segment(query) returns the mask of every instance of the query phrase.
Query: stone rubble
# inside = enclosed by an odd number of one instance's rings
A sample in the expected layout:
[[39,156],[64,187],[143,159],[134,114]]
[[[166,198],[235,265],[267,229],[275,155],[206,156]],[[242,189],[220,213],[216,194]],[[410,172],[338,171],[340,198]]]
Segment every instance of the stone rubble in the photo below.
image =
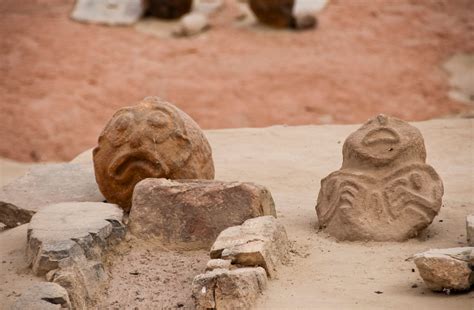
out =
[[10,228],[29,222],[34,213],[51,204],[63,202],[101,202],[105,200],[104,196],[100,192],[95,179],[93,165],[90,163],[83,163],[46,164],[32,168],[23,176],[6,185],[0,189],[0,221]]
[[443,291],[449,293],[452,291],[465,291],[470,289],[474,283],[474,247],[458,247],[460,248],[438,249],[432,249],[426,252],[416,254],[414,260],[420,274],[428,288],[434,291]]
[[71,303],[69,299],[67,291],[61,286],[55,283],[45,282],[38,283],[31,286],[25,291],[12,307],[11,310],[20,310],[33,309],[37,310],[68,309],[72,309]]
[[82,202],[70,202],[50,205],[43,208],[33,216],[28,227],[27,257],[34,274],[40,276],[46,276],[47,280],[61,285],[67,290],[74,308],[87,308],[90,302],[95,299],[101,288],[106,282],[107,276],[102,263],[102,257],[109,248],[123,238],[125,234],[125,228],[122,222],[123,211],[116,205],[104,203]]
[[133,201],[129,219],[129,229],[137,238],[158,240],[167,246],[188,249],[209,249],[220,232],[229,227],[242,224],[245,220],[264,215],[276,215],[274,203],[271,194],[265,187],[251,183],[214,181],[206,180],[182,180],[146,179],[135,186]]

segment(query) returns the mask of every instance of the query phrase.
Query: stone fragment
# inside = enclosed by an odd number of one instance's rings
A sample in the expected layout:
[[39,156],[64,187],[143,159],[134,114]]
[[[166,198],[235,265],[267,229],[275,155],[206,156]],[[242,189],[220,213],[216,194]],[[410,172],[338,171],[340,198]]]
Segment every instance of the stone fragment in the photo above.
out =
[[229,227],[220,233],[213,245],[210,252],[210,256],[214,259],[221,258],[231,260],[233,265],[248,266],[253,267],[258,266],[263,267],[266,271],[269,277],[275,277],[278,264],[279,265],[288,261],[288,240],[284,226],[280,223],[272,216],[262,216],[245,221],[241,226]]
[[213,259],[209,260],[206,267],[206,271],[210,271],[216,269],[230,269],[231,267],[231,260],[219,259]]
[[261,295],[267,284],[267,280],[264,268],[256,267],[258,268],[241,268],[233,270],[217,269],[195,277],[192,284],[193,290],[192,294],[195,304],[197,310],[212,309],[220,310],[233,309],[250,309],[258,297]]
[[420,274],[428,288],[434,291],[460,291],[469,290],[474,283],[474,275],[473,271],[474,263],[474,247],[459,247],[461,248],[439,249],[435,249],[415,255],[414,261]]
[[147,0],[148,7],[147,14],[158,18],[167,19],[177,19],[190,12],[192,8],[193,0]]
[[83,202],[87,201],[92,202],[101,202],[105,200],[104,196],[100,192],[95,180],[93,166],[89,163],[67,163],[65,164],[47,164],[38,166],[33,168],[25,175],[4,186],[0,190],[0,221],[10,228],[29,222],[33,214],[47,205],[62,202],[68,202],[72,201]]
[[293,8],[295,0],[249,0],[249,5],[252,11],[260,22],[266,25],[277,28],[289,28],[294,26]]
[[46,282],[41,282],[31,286],[22,293],[20,297],[11,309],[16,310],[35,309],[39,310],[60,309],[72,309],[68,294],[66,290],[58,284]]
[[109,202],[119,204],[124,210],[129,211],[134,187],[140,181],[146,178],[188,179],[214,179],[214,168],[211,149],[209,143],[198,125],[187,115],[173,105],[155,97],[148,97],[136,106],[123,108],[116,112],[99,137],[98,145],[93,152],[93,157],[96,179],[100,189]]
[[83,257],[90,259],[99,259],[112,240],[122,238],[124,234],[124,229],[120,222],[122,218],[122,211],[117,205],[102,203],[63,203],[46,206],[32,217],[28,230],[27,257],[35,275],[44,275],[50,271],[59,268],[62,261],[66,259],[79,260]]
[[467,238],[468,245],[470,246],[474,246],[474,215],[468,215],[466,219]]
[[134,23],[141,18],[145,11],[144,0],[76,0],[76,3],[72,13],[71,18],[77,21],[84,22],[98,23],[110,25],[129,25]]
[[175,36],[192,36],[201,33],[209,28],[208,18],[204,14],[198,13],[193,12],[182,17],[178,29],[174,33]]
[[271,194],[265,187],[251,183],[211,181],[207,180],[184,180],[146,179],[138,184],[135,188],[132,208],[129,217],[129,229],[136,236],[143,239],[153,238],[172,247],[191,249],[208,249],[221,231],[228,227],[241,224],[247,219],[264,215],[276,215],[274,203]]
[[418,129],[401,120],[380,115],[370,120],[347,138],[343,147],[343,161],[341,169],[332,173],[322,180],[316,208],[320,227],[339,240],[402,241],[415,236],[422,230],[429,226],[441,208],[443,191],[442,181],[434,169],[425,163],[426,153],[423,137]]

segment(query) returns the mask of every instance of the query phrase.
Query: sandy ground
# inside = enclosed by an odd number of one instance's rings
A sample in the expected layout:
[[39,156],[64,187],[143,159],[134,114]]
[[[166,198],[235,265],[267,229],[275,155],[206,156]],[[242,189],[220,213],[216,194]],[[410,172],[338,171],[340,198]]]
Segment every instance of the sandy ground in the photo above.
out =
[[205,34],[188,39],[158,38],[136,31],[134,27],[109,27],[76,23],[68,18],[74,0],[1,0],[0,5],[0,115],[0,156],[25,161],[68,160],[82,150],[93,146],[102,127],[117,108],[134,103],[146,96],[158,95],[176,104],[192,116],[203,128],[248,127],[288,124],[347,123],[361,122],[380,111],[410,120],[421,120],[462,111],[469,107],[449,98],[448,74],[440,66],[455,53],[474,52],[474,2],[470,0],[441,0],[423,1],[401,0],[374,1],[368,0],[349,1],[333,0],[319,16],[320,26],[317,30],[298,33],[287,31],[258,31],[254,28],[238,27],[235,20],[239,12],[234,2],[227,0],[227,7],[212,20],[213,28]]

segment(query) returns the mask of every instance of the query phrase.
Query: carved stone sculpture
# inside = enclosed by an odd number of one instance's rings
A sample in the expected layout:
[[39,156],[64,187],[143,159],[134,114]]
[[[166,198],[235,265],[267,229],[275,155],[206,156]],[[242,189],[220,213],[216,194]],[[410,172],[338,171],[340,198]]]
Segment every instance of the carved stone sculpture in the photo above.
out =
[[339,240],[401,241],[415,236],[430,224],[439,211],[442,203],[443,187],[442,181],[434,169],[425,163],[426,153],[423,137],[418,129],[398,119],[380,115],[370,120],[346,139],[343,148],[343,163],[341,169],[332,173],[321,181],[321,187],[316,208],[320,227]]
[[250,8],[260,22],[266,25],[277,28],[288,28],[301,29],[314,28],[317,24],[316,18],[310,14],[306,14],[295,16],[293,13],[293,9],[295,4],[295,0],[248,0]]
[[193,0],[147,0],[148,10],[148,14],[155,17],[159,18],[168,19],[177,19],[190,12],[192,8]]
[[186,114],[173,105],[154,97],[148,97],[136,106],[123,108],[116,112],[99,137],[98,145],[93,151],[93,156],[96,180],[102,193],[109,202],[119,204],[126,212],[130,209],[133,190],[137,183],[146,178],[189,179],[214,179],[214,168],[211,149],[209,143],[198,125]]

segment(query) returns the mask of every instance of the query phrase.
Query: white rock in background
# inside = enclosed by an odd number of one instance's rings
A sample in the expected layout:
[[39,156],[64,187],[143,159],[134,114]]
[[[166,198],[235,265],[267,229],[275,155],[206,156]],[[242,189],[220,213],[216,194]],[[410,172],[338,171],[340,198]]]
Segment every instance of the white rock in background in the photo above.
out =
[[468,245],[470,246],[474,246],[474,215],[468,215],[466,219],[467,238]]
[[223,0],[194,0],[194,3],[193,12],[195,12],[203,14],[207,16],[211,15],[216,12],[222,8],[224,4]]
[[134,23],[142,17],[145,11],[145,4],[143,0],[77,0],[71,16],[72,19],[82,22],[100,23],[110,25],[129,25]]
[[303,14],[301,15],[310,14],[314,14],[319,12],[328,4],[329,0],[296,0],[293,9],[293,13],[294,15],[298,15]]
[[262,216],[245,221],[242,225],[228,228],[221,232],[212,246],[210,253],[211,258],[215,259],[219,258],[231,260],[232,264],[251,267],[260,266],[265,269],[269,277],[275,277],[277,266],[285,262],[288,258],[288,240],[284,226],[277,221],[273,216]]
[[419,271],[420,275],[428,287],[434,291],[445,291],[450,292],[451,290],[460,291],[469,290],[474,283],[474,277],[472,268],[474,264],[474,247],[458,247],[460,248],[438,249],[434,249],[421,253],[415,255],[414,261]]
[[265,269],[258,267],[256,268],[241,268],[233,270],[217,269],[195,277],[192,284],[192,294],[195,304],[197,310],[212,309],[222,310],[227,309],[250,309],[257,298],[261,295],[267,284],[267,279]]
[[193,12],[183,16],[180,21],[178,29],[174,33],[175,36],[192,36],[200,33],[206,30],[210,27],[209,25],[207,16],[201,13]]

